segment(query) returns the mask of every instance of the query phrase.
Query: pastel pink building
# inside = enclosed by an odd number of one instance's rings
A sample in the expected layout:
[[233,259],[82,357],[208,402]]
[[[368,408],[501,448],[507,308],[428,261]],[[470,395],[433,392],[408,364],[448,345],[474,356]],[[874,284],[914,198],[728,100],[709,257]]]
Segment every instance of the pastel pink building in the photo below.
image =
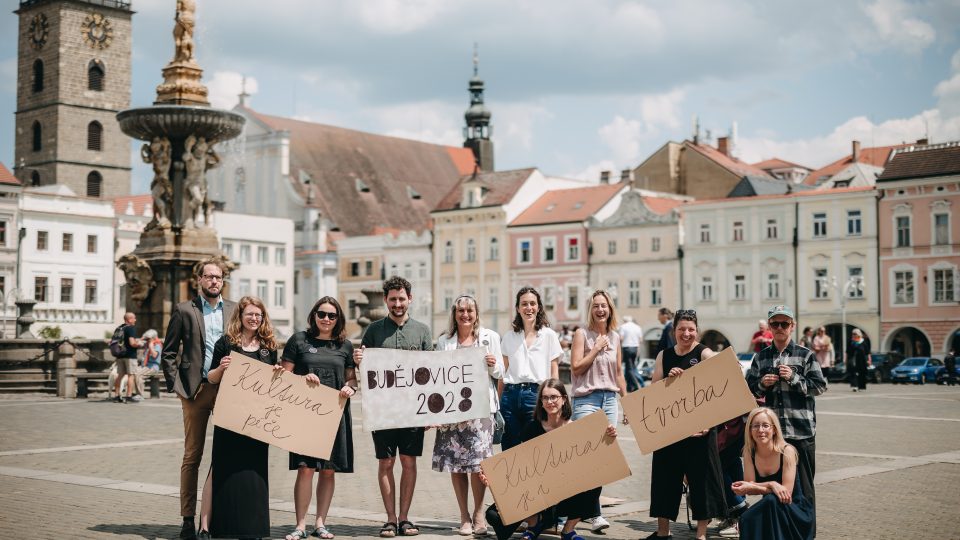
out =
[[883,173],[877,180],[877,188],[880,193],[878,207],[881,298],[881,342],[883,351],[898,351],[907,356],[931,355],[941,357],[949,350],[960,351],[960,224],[955,213],[960,206],[960,142],[939,145],[913,146],[897,149]]
[[511,289],[514,293],[525,285],[535,287],[541,294],[551,325],[584,325],[587,318],[586,302],[589,294],[589,264],[588,223],[591,218],[602,220],[612,214],[619,204],[620,195],[629,187],[626,183],[604,184],[589,187],[548,191],[509,224],[507,231],[510,253],[510,277]]

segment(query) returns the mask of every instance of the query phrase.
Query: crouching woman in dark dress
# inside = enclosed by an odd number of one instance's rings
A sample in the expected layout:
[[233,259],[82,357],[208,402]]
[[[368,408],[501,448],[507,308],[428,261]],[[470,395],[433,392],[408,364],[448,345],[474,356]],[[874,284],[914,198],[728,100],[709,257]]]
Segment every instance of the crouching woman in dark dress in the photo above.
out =
[[[270,536],[268,472],[268,444],[220,427],[214,428],[211,468],[212,482],[212,507],[209,528],[212,537],[250,539]],[[226,325],[226,331],[215,344],[208,379],[210,383],[219,384],[230,364],[237,364],[236,370],[244,363],[250,362],[257,367],[273,366],[275,370],[282,369],[277,363],[277,344],[272,326],[262,300],[245,295],[239,302]]]
[[[555,516],[565,516],[567,519],[563,526],[561,533],[561,540],[584,540],[577,532],[575,528],[579,521],[600,516],[599,507],[600,487],[576,494],[541,512],[524,520],[528,525],[522,536],[523,540],[536,540],[542,531],[556,523]],[[570,423],[573,412],[571,401],[562,382],[555,378],[549,378],[540,385],[535,406],[533,421],[526,426],[520,436],[521,444]],[[609,425],[606,432],[608,437],[617,437],[617,431],[614,425]],[[486,478],[481,472],[481,478],[486,484]]]
[[814,510],[809,500],[805,499],[796,476],[798,454],[795,448],[785,442],[777,416],[769,408],[759,407],[750,412],[747,422],[748,431],[743,449],[744,481],[732,483],[731,489],[739,495],[763,495],[762,499],[749,508],[740,518],[740,540],[808,540],[814,538],[813,522]]

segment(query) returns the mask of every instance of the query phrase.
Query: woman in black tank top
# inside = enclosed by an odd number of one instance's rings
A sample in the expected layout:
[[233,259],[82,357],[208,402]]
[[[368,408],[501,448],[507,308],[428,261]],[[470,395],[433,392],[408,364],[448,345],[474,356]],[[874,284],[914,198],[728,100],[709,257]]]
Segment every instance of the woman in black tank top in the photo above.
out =
[[[707,429],[654,452],[652,468],[650,517],[657,517],[658,529],[647,538],[671,538],[669,524],[677,519],[682,492],[684,475],[689,486],[690,502],[693,518],[697,520],[696,539],[705,538],[707,526],[711,518],[724,516],[726,507],[722,487],[722,476],[715,430]],[[676,377],[715,354],[711,349],[699,343],[696,312],[692,310],[678,310],[674,318],[675,346],[661,351],[657,357],[652,380],[656,382],[667,377]]]

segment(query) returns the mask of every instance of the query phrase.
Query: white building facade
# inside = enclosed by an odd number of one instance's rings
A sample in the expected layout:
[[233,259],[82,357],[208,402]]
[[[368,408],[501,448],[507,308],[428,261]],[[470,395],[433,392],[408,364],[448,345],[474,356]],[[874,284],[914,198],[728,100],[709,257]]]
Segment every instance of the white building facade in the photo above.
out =
[[14,302],[23,295],[17,284],[17,255],[19,223],[19,207],[22,188],[18,180],[0,163],[0,337],[12,337],[15,332],[16,308]]

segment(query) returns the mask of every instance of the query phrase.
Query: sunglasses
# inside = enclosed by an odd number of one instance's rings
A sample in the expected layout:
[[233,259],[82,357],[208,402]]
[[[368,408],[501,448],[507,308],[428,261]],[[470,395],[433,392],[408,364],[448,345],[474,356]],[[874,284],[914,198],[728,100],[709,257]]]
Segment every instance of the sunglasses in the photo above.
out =
[[338,316],[336,313],[325,312],[321,311],[317,311],[315,315],[319,320],[327,319],[331,321],[337,320]]
[[786,329],[790,327],[793,323],[789,321],[771,321],[767,324],[772,328]]
[[697,315],[696,310],[690,309],[681,309],[683,310],[678,310],[675,315],[675,316],[680,317],[696,317]]

